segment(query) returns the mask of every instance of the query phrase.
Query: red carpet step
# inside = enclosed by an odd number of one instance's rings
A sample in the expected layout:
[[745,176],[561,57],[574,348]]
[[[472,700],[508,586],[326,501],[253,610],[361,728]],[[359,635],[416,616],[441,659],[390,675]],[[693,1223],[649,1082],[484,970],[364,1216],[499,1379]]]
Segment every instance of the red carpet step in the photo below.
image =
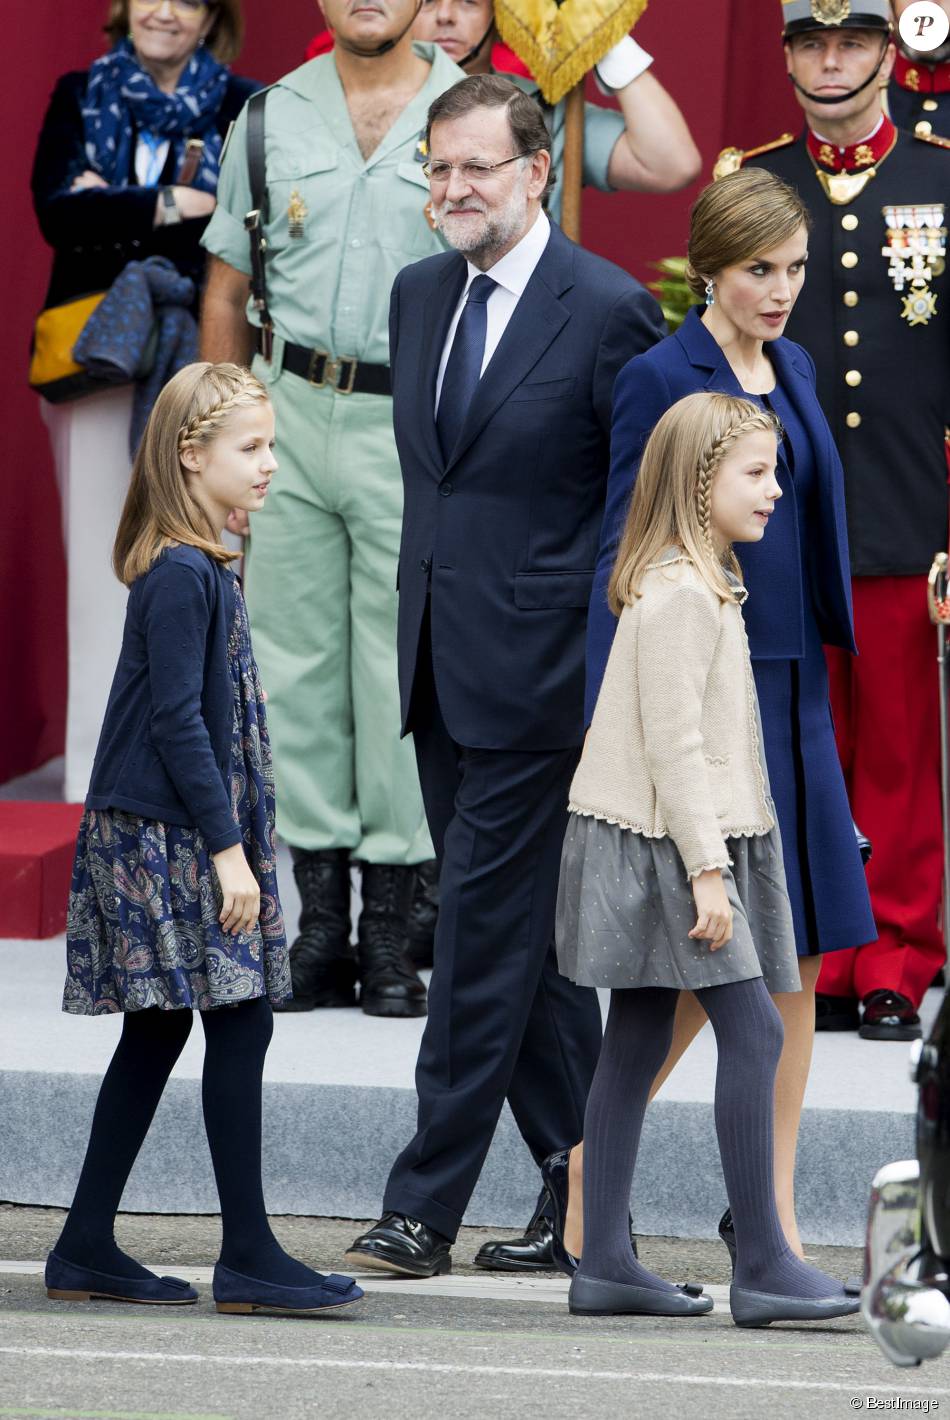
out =
[[0,801],[0,938],[33,939],[55,936],[65,930],[70,879],[77,832],[82,810],[81,804],[19,801]]

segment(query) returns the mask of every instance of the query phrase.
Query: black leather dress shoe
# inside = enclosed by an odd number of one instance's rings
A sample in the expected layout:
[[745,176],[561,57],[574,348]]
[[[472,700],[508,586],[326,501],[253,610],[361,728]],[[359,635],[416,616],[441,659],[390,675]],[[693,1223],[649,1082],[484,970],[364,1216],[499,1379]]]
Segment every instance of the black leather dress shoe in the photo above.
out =
[[386,1214],[366,1232],[357,1238],[345,1254],[344,1260],[350,1267],[367,1268],[410,1277],[427,1278],[448,1273],[451,1269],[451,1242],[419,1221],[394,1212]]
[[487,1242],[480,1248],[474,1259],[475,1265],[486,1270],[497,1271],[525,1272],[558,1270],[553,1254],[554,1235],[551,1222],[542,1210],[548,1206],[548,1196],[546,1190],[537,1208],[522,1236],[507,1240],[495,1240]]
[[867,994],[862,1000],[863,1016],[859,1034],[862,1039],[906,1041],[922,1038],[922,1029],[920,1019],[909,999],[900,993],[884,989],[880,989]]
[[821,994],[816,994],[816,1031],[848,1031],[857,1030],[859,1026],[858,1004],[856,999],[848,997],[838,997]]

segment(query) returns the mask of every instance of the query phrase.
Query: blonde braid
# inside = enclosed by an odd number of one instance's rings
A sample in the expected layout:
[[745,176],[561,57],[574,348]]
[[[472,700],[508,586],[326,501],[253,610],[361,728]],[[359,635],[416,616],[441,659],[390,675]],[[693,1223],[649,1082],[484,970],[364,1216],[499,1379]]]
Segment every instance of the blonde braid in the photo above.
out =
[[700,527],[706,549],[711,557],[716,560],[711,528],[711,493],[713,478],[722,455],[720,442],[711,445],[701,456],[698,467],[697,497]]
[[717,561],[711,530],[711,494],[713,479],[718,466],[734,443],[745,434],[757,430],[773,432],[780,441],[784,432],[777,418],[768,411],[763,410],[738,422],[712,443],[702,455],[698,464],[697,500],[700,525],[705,545],[711,556]]
[[229,413],[236,407],[247,402],[247,391],[242,389],[225,398],[221,403],[209,410],[195,416],[179,432],[179,453],[189,444],[203,444],[209,442],[219,430]]
[[205,445],[214,438],[229,415],[237,407],[247,407],[266,401],[268,397],[266,389],[250,371],[233,365],[221,365],[209,367],[208,374],[214,378],[219,390],[224,381],[231,385],[230,392],[221,395],[219,402],[193,415],[191,419],[180,428],[178,439],[179,455],[189,445]]

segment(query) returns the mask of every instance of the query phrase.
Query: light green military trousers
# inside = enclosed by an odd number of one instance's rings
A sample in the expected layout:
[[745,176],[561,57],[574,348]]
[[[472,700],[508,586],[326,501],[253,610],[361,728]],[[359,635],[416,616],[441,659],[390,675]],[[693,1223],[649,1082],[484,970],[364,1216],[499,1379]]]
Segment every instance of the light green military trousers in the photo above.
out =
[[286,370],[278,374],[258,355],[253,370],[269,388],[275,411],[278,467],[263,510],[254,514],[244,580],[254,650],[268,698],[267,712],[275,766],[278,832],[290,845],[309,850],[345,848],[355,857],[372,863],[415,864],[434,856],[426,827],[411,739],[401,740],[396,653],[396,574],[402,515],[402,485],[393,431],[390,398],[318,388]]

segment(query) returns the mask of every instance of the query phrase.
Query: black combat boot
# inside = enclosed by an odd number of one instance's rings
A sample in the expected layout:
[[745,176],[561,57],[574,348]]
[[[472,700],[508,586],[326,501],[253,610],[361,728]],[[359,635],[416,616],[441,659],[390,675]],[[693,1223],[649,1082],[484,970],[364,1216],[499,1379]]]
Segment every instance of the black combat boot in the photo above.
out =
[[301,901],[299,933],[289,952],[293,999],[275,1010],[294,1012],[307,1011],[321,1007],[352,1007],[356,1005],[355,985],[357,974],[356,956],[350,942],[350,863],[348,849],[309,851],[292,848],[293,870]]
[[438,915],[439,897],[438,885],[439,871],[437,861],[431,860],[416,865],[412,899],[408,922],[408,954],[413,965],[420,970],[432,967],[434,935]]
[[358,926],[358,949],[361,1007],[365,1014],[392,1017],[413,1017],[426,1015],[426,988],[416,974],[407,954],[407,926],[415,873],[411,867],[362,863],[362,909]]

